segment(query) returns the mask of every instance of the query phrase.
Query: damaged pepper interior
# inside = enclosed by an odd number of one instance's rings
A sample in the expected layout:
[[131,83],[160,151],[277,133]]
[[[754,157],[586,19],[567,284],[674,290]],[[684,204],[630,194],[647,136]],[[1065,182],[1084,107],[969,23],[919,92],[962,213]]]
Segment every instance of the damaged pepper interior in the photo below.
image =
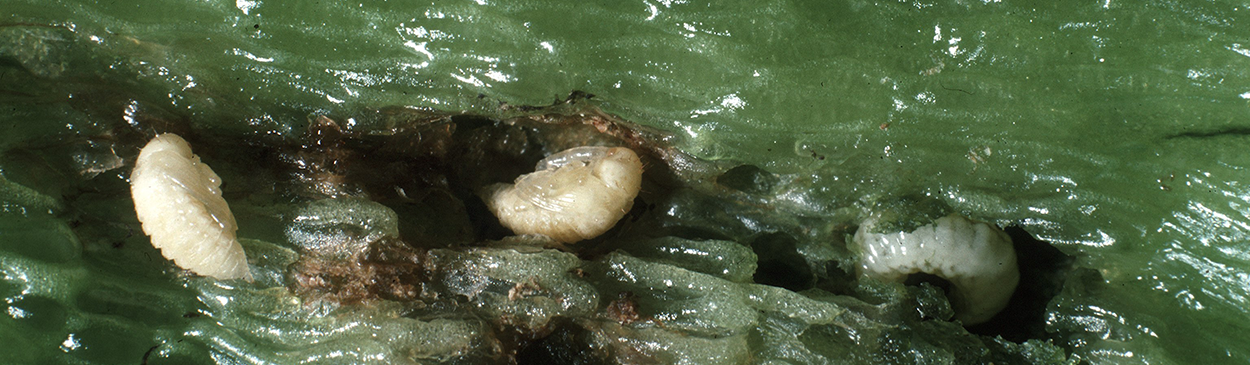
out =
[[720,2],[649,0],[613,2],[525,1],[149,1],[7,0],[0,15],[0,364],[1099,364],[1246,363],[1250,353],[1250,195],[1246,113],[1250,100],[1250,30],[1244,4],[1233,2],[1117,1],[780,1]]
[[[149,139],[160,133],[179,132],[223,178],[222,195],[231,205],[254,280],[219,280],[184,271],[149,245],[128,207],[125,173],[71,184],[61,214],[72,217],[66,233],[108,241],[78,243],[88,252],[108,258],[99,264],[129,266],[130,276],[181,275],[186,287],[111,287],[88,289],[90,301],[70,303],[112,312],[121,304],[134,311],[118,313],[142,329],[144,322],[181,318],[190,331],[155,330],[162,343],[146,350],[144,358],[182,361],[211,357],[220,362],[291,363],[322,360],[369,363],[741,363],[769,359],[808,362],[830,359],[872,362],[936,358],[954,362],[1036,361],[1039,352],[1059,361],[1067,356],[1044,329],[1043,307],[1069,274],[1068,257],[1017,229],[1008,248],[1013,266],[1020,250],[1020,286],[992,286],[1012,301],[1000,314],[964,327],[947,296],[956,286],[930,272],[899,272],[908,282],[860,276],[861,250],[850,241],[869,215],[884,229],[913,229],[954,211],[939,200],[916,195],[869,208],[852,196],[817,195],[808,176],[775,174],[753,165],[699,159],[670,146],[666,132],[633,124],[598,110],[579,92],[546,108],[502,105],[497,117],[392,107],[350,115],[312,116],[302,137],[286,139],[218,134],[137,113],[132,124],[117,123],[100,135],[25,150],[31,154],[68,145],[110,165],[90,164],[99,170],[123,169]],[[642,163],[641,187],[607,231],[590,239],[563,242],[542,234],[515,234],[488,208],[486,186],[516,181],[553,153],[587,146],[622,147],[637,154]],[[169,303],[169,291],[191,291],[195,299]],[[134,296],[160,298],[158,312]],[[967,257],[951,257],[946,265],[973,265]]]

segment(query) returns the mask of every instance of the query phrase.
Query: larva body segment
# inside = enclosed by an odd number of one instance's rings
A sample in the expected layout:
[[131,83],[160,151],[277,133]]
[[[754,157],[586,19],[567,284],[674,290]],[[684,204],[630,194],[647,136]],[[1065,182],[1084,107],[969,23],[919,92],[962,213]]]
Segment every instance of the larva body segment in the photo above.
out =
[[131,190],[137,216],[145,233],[151,237],[152,244],[166,257],[181,267],[197,274],[222,279],[252,279],[244,252],[236,237],[236,221],[221,194],[219,177],[193,153],[185,140],[175,134],[163,134],[155,137],[141,150],[131,177]]
[[595,237],[607,231],[629,211],[641,185],[642,163],[631,149],[620,147],[577,147],[548,156],[537,164],[535,172],[521,176],[512,184],[495,184],[486,188],[482,195],[488,206],[504,226],[519,234],[542,234],[564,243],[575,242]]

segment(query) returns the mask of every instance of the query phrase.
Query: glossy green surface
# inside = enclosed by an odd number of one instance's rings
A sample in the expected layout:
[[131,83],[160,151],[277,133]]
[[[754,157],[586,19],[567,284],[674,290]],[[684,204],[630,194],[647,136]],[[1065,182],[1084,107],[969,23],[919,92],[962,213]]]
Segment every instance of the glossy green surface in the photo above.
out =
[[[161,0],[130,2],[0,0],[0,283],[0,361],[8,363],[137,363],[153,345],[152,362],[177,363],[219,355],[234,343],[248,343],[254,362],[294,362],[334,353],[333,344],[298,354],[298,340],[232,341],[231,325],[196,313],[236,310],[212,307],[212,284],[177,277],[137,230],[125,180],[133,151],[112,151],[80,140],[140,114],[187,121],[198,130],[276,139],[296,139],[313,114],[349,114],[366,108],[399,105],[492,113],[500,103],[546,104],[576,89],[595,94],[594,104],[631,121],[675,132],[678,146],[700,158],[740,160],[786,176],[811,176],[804,190],[783,196],[796,212],[872,211],[904,196],[930,196],[971,217],[1024,228],[1075,258],[1076,272],[1049,306],[1046,328],[1058,345],[1089,363],[1245,363],[1250,354],[1250,119],[1250,4],[1243,1],[763,1],[538,1],[336,2],[253,0],[223,1]],[[241,237],[281,241],[283,235],[242,224]],[[84,217],[92,231],[73,230],[69,216]],[[449,332],[475,333],[481,329],[458,321]],[[415,321],[395,326],[435,326],[439,323]],[[91,225],[91,219],[128,224]]]

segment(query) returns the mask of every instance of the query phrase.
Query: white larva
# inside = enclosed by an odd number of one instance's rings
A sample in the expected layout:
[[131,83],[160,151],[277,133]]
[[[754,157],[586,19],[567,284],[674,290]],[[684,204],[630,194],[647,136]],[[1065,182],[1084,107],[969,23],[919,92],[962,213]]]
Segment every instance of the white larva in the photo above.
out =
[[621,147],[577,147],[548,156],[537,164],[535,172],[521,176],[512,184],[495,184],[487,187],[481,194],[487,205],[504,226],[519,234],[542,234],[562,243],[571,243],[599,236],[611,228],[629,211],[641,185],[642,165],[638,156],[630,149]]
[[907,275],[921,272],[947,279],[951,284],[950,300],[955,311],[955,317],[967,325],[984,323],[1004,308],[1013,294],[1019,280],[1016,255],[1010,237],[998,228],[984,222],[974,222],[958,215],[950,215],[908,233],[902,232],[881,234],[869,232],[870,224],[863,225],[854,236],[854,243],[862,254],[861,271],[867,275],[885,280],[902,281]]
[[131,191],[138,218],[145,233],[151,237],[152,244],[161,251],[162,255],[176,264],[197,274],[222,279],[252,279],[244,252],[236,237],[236,221],[221,194],[219,177],[193,153],[185,140],[174,134],[162,134],[155,137],[141,150],[131,177]]

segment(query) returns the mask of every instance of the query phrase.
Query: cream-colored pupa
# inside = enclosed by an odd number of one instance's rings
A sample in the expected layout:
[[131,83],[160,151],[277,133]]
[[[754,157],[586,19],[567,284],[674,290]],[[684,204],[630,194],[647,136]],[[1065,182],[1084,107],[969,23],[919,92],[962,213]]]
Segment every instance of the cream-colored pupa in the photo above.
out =
[[181,267],[197,274],[222,279],[252,279],[244,252],[236,237],[236,221],[221,194],[219,177],[193,153],[185,140],[174,134],[162,134],[157,136],[142,149],[130,178],[132,195],[139,220],[145,233],[151,237],[151,242],[163,255]]
[[595,237],[612,228],[631,208],[641,186],[642,165],[638,156],[631,149],[620,147],[576,147],[549,156],[538,163],[535,172],[521,176],[512,184],[495,184],[486,188],[481,195],[489,208],[499,219],[503,225],[518,234],[542,234],[564,243],[571,243]]

